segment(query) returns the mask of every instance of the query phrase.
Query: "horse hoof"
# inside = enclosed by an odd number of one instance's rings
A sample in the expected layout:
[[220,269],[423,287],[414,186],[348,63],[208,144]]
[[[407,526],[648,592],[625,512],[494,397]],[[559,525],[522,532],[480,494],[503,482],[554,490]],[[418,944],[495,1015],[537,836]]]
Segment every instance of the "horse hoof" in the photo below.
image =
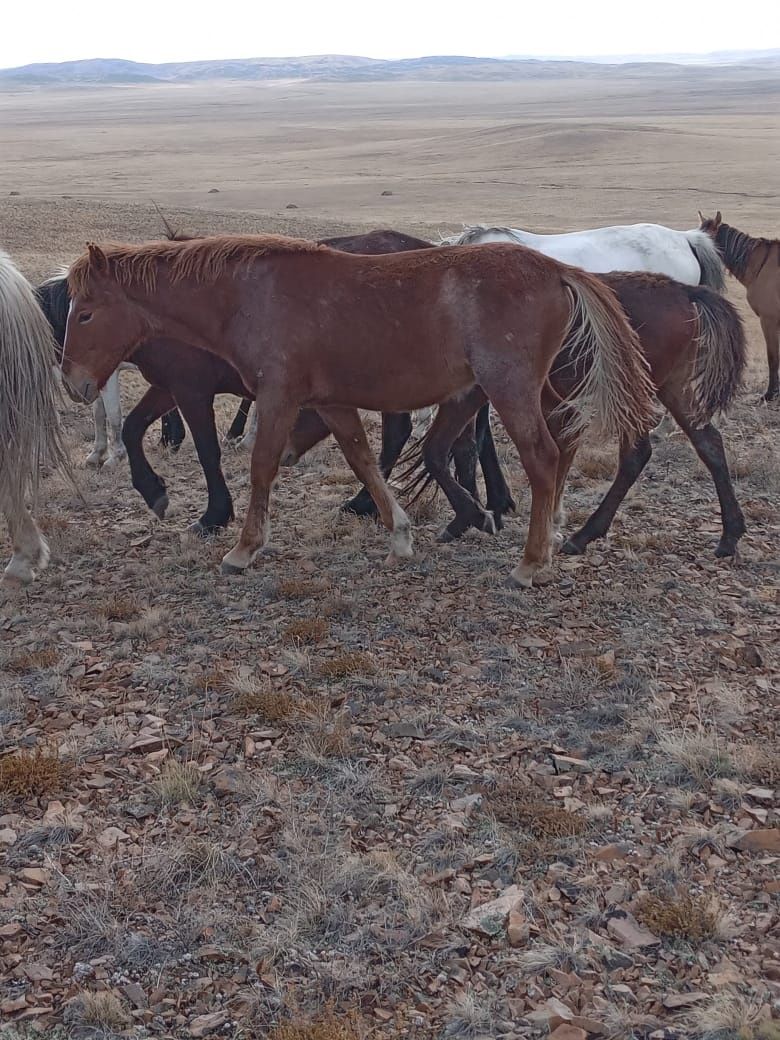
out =
[[721,543],[716,547],[715,552],[716,558],[725,558],[734,557],[736,554],[736,546]]
[[86,457],[84,464],[86,468],[90,469],[99,470],[103,464],[103,456],[94,453],[92,453]]
[[437,543],[444,544],[454,542],[460,535],[449,530],[449,528],[444,528],[437,537]]
[[484,511],[481,530],[485,533],[494,536],[497,534],[497,528],[494,516],[490,511]]
[[220,566],[220,574],[228,576],[235,576],[243,574],[246,568],[240,567],[230,563],[228,563],[223,560]]
[[357,499],[351,499],[344,502],[340,507],[340,511],[361,517],[378,518],[378,511],[373,501],[368,504]]
[[169,499],[167,493],[164,493],[158,497],[150,507],[152,512],[160,519],[164,519],[167,510],[169,506]]
[[533,573],[522,571],[518,574],[519,567],[509,573],[508,582],[510,587],[517,589],[527,589],[533,587]]
[[567,539],[560,547],[560,552],[567,555],[583,555],[585,551],[585,547],[581,546],[572,539]]

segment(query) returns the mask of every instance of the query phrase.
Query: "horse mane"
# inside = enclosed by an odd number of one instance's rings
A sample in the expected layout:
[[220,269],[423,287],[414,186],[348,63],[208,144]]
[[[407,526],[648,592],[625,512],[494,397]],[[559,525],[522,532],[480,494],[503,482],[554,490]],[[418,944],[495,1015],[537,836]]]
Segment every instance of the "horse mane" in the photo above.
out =
[[780,240],[753,237],[723,222],[717,228],[715,242],[723,258],[725,264],[735,277],[740,278],[745,276],[749,262],[757,249],[766,246],[768,251],[774,246],[780,246]]
[[106,274],[113,280],[123,285],[140,284],[148,291],[154,290],[160,268],[164,267],[172,282],[191,279],[200,284],[210,284],[228,272],[235,273],[260,258],[275,255],[291,255],[328,251],[326,247],[313,242],[275,235],[240,235],[153,242],[138,244],[109,244],[101,248],[105,261],[98,266],[89,250],[80,256],[71,266],[68,273],[68,283],[71,294],[86,292],[93,278]]
[[496,233],[508,236],[511,239],[519,242],[515,230],[511,228],[503,226],[475,225],[464,225],[464,229],[460,234],[448,237],[442,237],[438,245],[445,245],[449,246],[474,244],[476,240],[483,234],[488,233]]

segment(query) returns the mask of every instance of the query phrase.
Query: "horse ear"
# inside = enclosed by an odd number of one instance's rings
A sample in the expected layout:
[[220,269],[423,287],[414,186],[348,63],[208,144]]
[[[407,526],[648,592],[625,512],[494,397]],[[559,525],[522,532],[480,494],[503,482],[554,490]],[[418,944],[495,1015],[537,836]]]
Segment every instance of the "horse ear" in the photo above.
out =
[[718,210],[715,217],[715,221],[716,225],[720,225],[722,222],[722,218],[721,211]]
[[90,242],[87,244],[90,266],[94,271],[101,273],[107,271],[108,267],[108,263],[106,255],[102,249],[94,243]]
[[700,221],[700,225],[704,223],[705,219],[701,211],[702,210],[697,210],[697,213]]

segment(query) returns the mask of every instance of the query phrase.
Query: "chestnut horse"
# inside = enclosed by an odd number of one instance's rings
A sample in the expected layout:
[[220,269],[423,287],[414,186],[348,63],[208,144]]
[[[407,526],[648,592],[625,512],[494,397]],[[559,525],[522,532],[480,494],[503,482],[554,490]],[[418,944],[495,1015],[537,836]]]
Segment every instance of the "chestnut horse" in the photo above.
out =
[[768,388],[762,399],[768,401],[777,399],[780,395],[780,240],[753,237],[723,222],[719,210],[713,218],[705,218],[699,210],[701,229],[712,237],[727,269],[745,287],[747,302],[759,319],[765,340],[769,373]]
[[[227,362],[207,352],[162,337],[143,344],[132,356],[132,360],[150,387],[126,418],[121,436],[127,452],[133,486],[156,515],[163,519],[170,504],[166,484],[150,465],[143,448],[143,438],[150,425],[159,417],[178,417],[177,405],[189,426],[206,481],[208,498],[206,510],[190,528],[193,533],[209,535],[226,526],[234,517],[232,498],[221,468],[221,451],[214,416],[214,399],[217,394],[232,394],[243,398],[227,436],[228,440],[238,439],[243,432],[251,400],[238,372]],[[369,233],[323,240],[325,244],[346,252],[372,254],[424,248],[430,244],[397,231],[376,230]],[[50,279],[38,294],[59,344],[63,345],[69,301],[66,277]],[[371,497],[362,493],[344,507],[358,513],[374,507]],[[192,237],[174,230],[160,212],[168,241],[193,241]],[[387,417],[390,430],[411,429],[411,418],[407,416]],[[317,420],[304,410],[300,422],[306,427]],[[390,469],[396,456],[390,462],[380,459],[380,466]],[[392,441],[389,431],[382,439]]]
[[[250,500],[239,541],[222,560],[225,573],[243,572],[268,539],[268,498],[286,442],[302,406],[316,408],[331,428],[350,466],[371,492],[385,526],[391,531],[391,560],[411,555],[410,523],[381,476],[360,420],[358,408],[391,413],[440,404],[433,431],[455,407],[466,425],[485,391],[520,454],[532,491],[531,519],[523,559],[511,575],[515,584],[527,587],[551,557],[553,510],[562,490],[559,446],[572,427],[593,417],[603,429],[633,440],[647,432],[653,415],[652,384],[635,335],[612,292],[593,276],[517,246],[459,247],[376,256],[350,255],[317,244],[274,236],[225,236],[191,241],[90,248],[69,270],[69,286],[73,297],[67,325],[63,375],[74,393],[91,403],[110,373],[144,341],[163,335],[214,353],[233,364],[257,401],[258,433],[252,455]],[[572,338],[571,356],[588,370],[563,410],[546,377],[567,336]]]
[[[720,505],[723,531],[714,555],[720,557],[733,556],[745,528],[744,518],[734,493],[720,432],[709,422],[713,415],[730,407],[742,381],[747,355],[744,329],[738,312],[726,299],[707,287],[683,285],[663,276],[617,272],[600,276],[615,292],[639,337],[641,348],[649,363],[657,396],[684,431],[713,478]],[[581,554],[592,540],[606,536],[619,506],[651,457],[652,449],[649,435],[634,442],[621,440],[619,471],[604,499],[586,523],[562,545],[562,552]],[[492,441],[486,405],[480,413],[477,438],[489,502],[502,502],[510,494]],[[407,489],[418,486],[418,495],[433,477],[441,484],[441,473],[447,462],[447,431],[437,441],[431,432],[414,451],[415,462],[407,472],[409,476],[424,465],[427,472],[407,482]],[[565,398],[574,393],[583,373],[582,367],[564,346],[549,376],[555,392]],[[459,491],[451,501],[458,515],[443,532],[444,541],[458,536],[474,524],[474,510]],[[463,437],[454,457],[461,481],[475,497],[474,450],[470,455],[468,439]],[[302,421],[295,435],[298,446],[310,445],[317,421],[309,417],[304,431]],[[567,467],[573,459],[577,447],[576,438],[564,448]],[[564,522],[561,502],[556,522]]]

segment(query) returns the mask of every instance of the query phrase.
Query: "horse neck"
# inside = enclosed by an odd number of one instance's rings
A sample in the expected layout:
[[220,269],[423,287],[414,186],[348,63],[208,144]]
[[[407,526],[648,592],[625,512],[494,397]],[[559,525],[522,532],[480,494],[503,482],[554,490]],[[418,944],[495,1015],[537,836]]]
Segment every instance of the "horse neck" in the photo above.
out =
[[722,222],[718,228],[715,240],[725,265],[732,275],[738,279],[743,285],[748,285],[752,279],[750,271],[750,261],[755,250],[761,244],[758,240],[739,230]]
[[222,339],[220,335],[220,319],[211,303],[217,296],[214,284],[205,285],[186,279],[172,281],[163,275],[153,287],[133,286],[130,293],[135,302],[144,310],[153,334],[176,340],[224,357]]

